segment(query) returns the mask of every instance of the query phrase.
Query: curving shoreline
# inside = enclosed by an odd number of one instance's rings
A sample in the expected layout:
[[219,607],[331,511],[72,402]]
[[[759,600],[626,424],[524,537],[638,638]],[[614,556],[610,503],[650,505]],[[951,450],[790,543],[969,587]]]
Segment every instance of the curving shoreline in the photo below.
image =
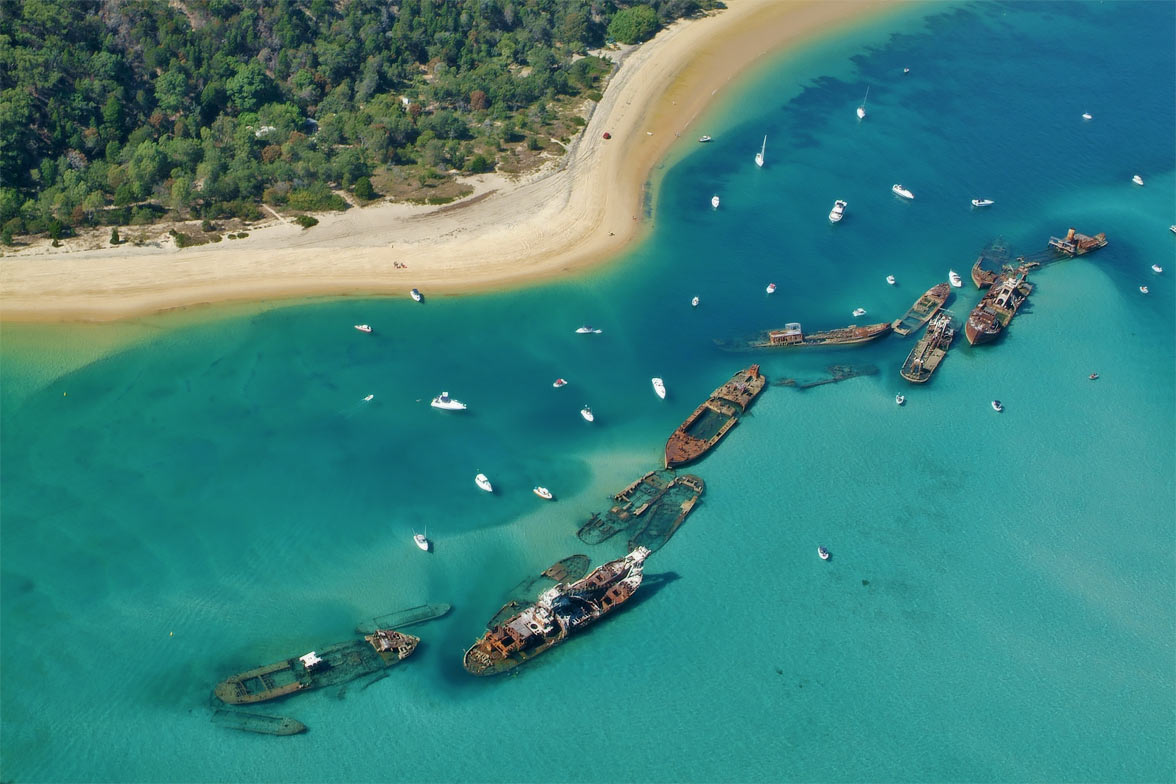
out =
[[0,321],[110,321],[158,311],[210,303],[314,296],[406,294],[414,286],[434,296],[529,285],[577,272],[612,258],[644,232],[641,201],[652,170],[681,135],[688,138],[706,132],[695,127],[695,119],[733,78],[788,45],[899,6],[872,0],[781,2],[770,0],[731,0],[728,9],[700,19],[677,22],[625,56],[583,132],[573,139],[566,154],[537,173],[513,183],[497,175],[482,176],[473,197],[441,208],[385,204],[320,217],[321,224],[306,232],[288,223],[256,231],[248,239],[183,250],[149,247],[53,252],[35,250],[4,256],[0,264]]

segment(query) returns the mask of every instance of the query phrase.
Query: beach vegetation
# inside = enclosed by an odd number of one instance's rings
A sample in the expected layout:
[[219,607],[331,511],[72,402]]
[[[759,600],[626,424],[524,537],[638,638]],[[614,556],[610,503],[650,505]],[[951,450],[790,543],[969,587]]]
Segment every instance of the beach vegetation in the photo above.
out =
[[[0,226],[17,217],[29,233],[68,235],[69,228],[199,219],[259,220],[262,200],[304,211],[346,209],[336,191],[350,191],[365,202],[379,195],[412,200],[461,197],[460,173],[529,171],[563,149],[547,140],[568,138],[582,128],[585,99],[598,101],[613,63],[589,53],[609,36],[630,43],[648,39],[660,25],[718,4],[710,0],[612,0],[520,0],[489,4],[482,0],[402,0],[392,5],[374,0],[185,0],[170,3],[154,0],[78,4],[73,0],[6,3],[0,18],[0,221]],[[455,185],[439,196],[437,179],[433,172]]]
[[319,222],[317,218],[309,215],[299,215],[293,220],[304,229],[308,229],[318,224]]

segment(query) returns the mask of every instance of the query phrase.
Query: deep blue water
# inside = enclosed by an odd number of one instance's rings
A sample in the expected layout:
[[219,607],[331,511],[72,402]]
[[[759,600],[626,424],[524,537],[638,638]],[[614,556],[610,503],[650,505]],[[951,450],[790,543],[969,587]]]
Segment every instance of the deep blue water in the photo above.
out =
[[[347,300],[153,317],[118,326],[4,327],[0,366],[0,666],[0,773],[4,781],[719,781],[1160,781],[1176,773],[1173,644],[1176,634],[1176,343],[1174,339],[1176,68],[1172,3],[924,5],[811,44],[752,73],[697,125],[714,143],[683,142],[657,174],[651,238],[624,258],[583,277],[520,292],[426,300]],[[461,670],[461,654],[515,583],[574,551],[604,562],[624,544],[582,545],[574,530],[622,486],[659,463],[665,436],[712,389],[751,360],[773,378],[818,379],[831,364],[875,365],[879,373],[803,391],[772,385],[722,446],[692,470],[708,482],[702,505],[647,568],[659,578],[628,608],[507,679],[475,680]],[[714,341],[797,320],[812,330],[895,317],[951,268],[965,275],[982,246],[999,234],[1018,252],[1033,252],[1070,226],[1111,239],[1099,253],[1031,273],[1035,293],[999,343],[974,349],[960,337],[930,385],[911,388],[897,372],[912,343],[892,336],[860,349],[746,355],[721,352]],[[416,655],[377,683],[302,695],[261,709],[298,718],[312,729],[293,739],[238,735],[210,724],[210,688],[225,675],[349,638],[356,621],[425,600],[454,604],[446,619],[412,629],[424,639]],[[444,388],[471,406],[461,416],[430,410],[426,402]],[[963,318],[980,295],[968,282],[948,307]],[[825,217],[837,197],[850,202],[844,222],[831,227]],[[410,535],[426,528],[436,551],[420,554]],[[480,470],[497,486],[491,497],[472,484]],[[652,395],[650,376],[666,378],[668,400]],[[890,194],[895,181],[916,193],[911,203]],[[555,504],[533,497],[535,483],[553,489]],[[869,85],[868,119],[853,115]],[[767,134],[767,166],[751,161]],[[586,402],[598,415],[592,426],[577,415]],[[987,211],[969,207],[980,195],[997,200]],[[584,322],[603,334],[572,334]]]

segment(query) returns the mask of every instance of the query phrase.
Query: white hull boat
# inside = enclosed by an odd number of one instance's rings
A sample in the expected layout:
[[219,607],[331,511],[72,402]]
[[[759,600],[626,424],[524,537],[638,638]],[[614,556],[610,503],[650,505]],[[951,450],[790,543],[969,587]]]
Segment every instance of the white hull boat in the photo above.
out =
[[773,294],[776,290],[776,284],[770,282],[766,288],[766,294]]
[[894,184],[892,187],[892,192],[897,195],[908,200],[912,200],[915,198],[912,192],[900,184]]
[[1089,113],[1083,113],[1082,118],[1085,120],[1091,120],[1093,116]]
[[716,194],[712,196],[711,202],[712,208],[717,209],[720,203],[720,197]]
[[828,550],[822,546],[818,546],[818,555],[821,560],[828,561],[830,558],[830,554]]
[[369,402],[374,399],[374,394],[368,394],[362,399],[366,402]]
[[692,298],[691,303],[692,307],[696,307],[698,306],[700,302],[700,297],[696,296]]
[[890,285],[896,285],[896,278],[892,275],[888,275],[886,278],[886,282]]
[[757,166],[762,168],[764,164],[766,147],[766,137],[765,135],[761,149],[755,156],[755,162]]
[[540,486],[533,487],[533,493],[540,498],[547,500],[553,500],[553,495],[547,488]]
[[851,313],[855,318],[863,316],[867,314],[867,311],[863,308],[858,307]]
[[601,334],[602,330],[588,326],[581,326],[574,331],[578,334]]
[[482,473],[478,473],[475,478],[475,484],[482,490],[488,493],[493,493],[493,488],[487,476]]
[[712,137],[708,135],[704,135],[698,138],[698,143],[707,143],[712,141]]
[[862,104],[856,109],[856,113],[859,120],[866,118],[866,105],[868,98],[869,87],[868,86]]
[[666,389],[663,381],[664,380],[658,377],[651,378],[652,385],[656,395],[661,399],[665,399],[666,395]]
[[588,422],[594,422],[594,414],[588,406],[583,407],[580,412],[583,419]]
[[847,206],[847,202],[843,200],[836,200],[834,205],[828,216],[829,221],[832,223],[837,223],[841,221],[844,216],[844,211]]
[[1131,178],[1133,183],[1139,186],[1144,186],[1144,181],[1140,175],[1136,174]]
[[1163,267],[1157,264],[1152,264],[1151,268],[1155,273],[1159,274],[1163,272]]
[[567,385],[568,382],[562,378],[558,378],[552,383],[553,388],[560,388]]
[[973,207],[985,207],[993,205],[995,203],[994,200],[988,199],[972,199],[971,203]]
[[895,401],[898,406],[903,406],[905,402],[905,396],[900,394],[896,394]]
[[439,395],[431,400],[430,406],[443,410],[467,410],[467,405],[449,396],[448,392],[444,391]]
[[423,298],[419,290],[415,288],[410,290],[410,295],[413,300],[417,302],[421,302]]
[[374,330],[370,325],[364,324],[358,324],[353,326],[357,330],[366,333],[370,333]]
[[1140,286],[1139,289],[1140,293],[1145,294],[1149,294],[1149,289],[1145,284],[1144,286]]
[[1003,404],[998,400],[993,400],[991,403],[993,410],[997,412],[1003,412]]
[[953,270],[949,270],[949,281],[952,287],[962,287],[963,283],[962,278]]
[[416,546],[423,551],[428,552],[430,548],[430,543],[425,534],[420,534],[414,533],[413,540]]

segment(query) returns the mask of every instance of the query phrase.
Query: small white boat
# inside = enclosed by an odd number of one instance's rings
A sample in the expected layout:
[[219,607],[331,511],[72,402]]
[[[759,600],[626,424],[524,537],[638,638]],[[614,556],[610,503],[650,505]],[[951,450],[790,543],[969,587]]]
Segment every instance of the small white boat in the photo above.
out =
[[653,388],[658,397],[665,400],[666,394],[666,389],[663,381],[664,380],[658,377],[651,378]]
[[892,192],[901,197],[906,199],[913,200],[914,196],[912,192],[900,184],[894,184],[892,187]]
[[1003,412],[1003,407],[1001,401],[997,400],[993,400],[991,403],[993,410],[997,412]]
[[773,294],[776,290],[776,284],[770,282],[766,288],[766,294]]
[[708,135],[704,135],[698,138],[698,143],[706,143],[712,141],[712,137]]
[[847,202],[843,200],[836,200],[834,205],[828,216],[829,221],[832,223],[840,222],[844,216],[844,211],[847,206]]
[[755,162],[757,166],[762,168],[764,164],[766,147],[766,135],[765,135],[761,149],[755,156]]
[[558,378],[552,383],[553,388],[559,388],[567,385],[568,382],[562,378]]
[[1151,268],[1154,272],[1158,274],[1163,272],[1163,267],[1157,264],[1152,264]]
[[698,306],[700,302],[700,298],[698,296],[694,296],[691,301],[691,303],[692,307],[696,307]]
[[1082,118],[1085,120],[1089,120],[1093,119],[1091,114],[1087,112],[1082,114]]
[[478,473],[475,478],[475,484],[482,490],[489,493],[493,493],[493,488],[487,476],[483,473]]
[[949,281],[952,287],[962,287],[963,283],[962,279],[958,273],[953,270],[949,270]]
[[904,67],[903,72],[905,74],[909,74],[910,70],[910,68],[908,67]]
[[898,406],[904,405],[905,401],[905,396],[901,394],[897,394],[895,397],[895,401]]
[[426,536],[427,530],[425,534],[419,534],[414,532],[413,540],[417,547],[422,550],[428,552],[430,548],[430,543]]
[[540,486],[535,486],[533,489],[533,493],[539,497],[546,500],[553,500],[553,495],[547,488]]
[[1140,175],[1137,174],[1132,177],[1132,182],[1137,185],[1142,186],[1144,185],[1144,181]]
[[467,405],[457,400],[450,397],[447,391],[443,391],[440,395],[432,399],[430,404],[432,407],[444,410],[467,410]]
[[830,554],[828,550],[823,546],[819,546],[817,550],[820,559],[826,561],[830,560]]
[[369,402],[374,399],[374,394],[369,394],[362,399],[366,402]]
[[370,325],[366,324],[358,324],[353,326],[356,330],[367,333],[372,333],[373,329]]
[[857,107],[856,112],[858,118],[863,120],[866,116],[866,104],[868,99],[869,85],[868,87],[862,104]]
[[717,209],[720,203],[720,197],[716,194],[712,196],[711,202],[712,208]]
[[581,326],[574,331],[578,334],[601,334],[602,330],[597,328],[594,328],[590,326]]
[[971,203],[973,207],[985,207],[993,205],[995,203],[994,200],[988,199],[972,199]]
[[1170,225],[1169,229],[1172,233],[1176,234],[1176,224],[1172,224],[1174,225]]
[[580,413],[584,420],[588,422],[594,422],[594,415],[590,408],[586,405],[581,409]]
[[858,307],[854,310],[852,314],[855,317],[860,317],[866,315],[867,311],[863,308]]
[[890,285],[896,285],[896,279],[894,275],[888,275],[886,278],[886,282]]
[[423,298],[421,293],[416,287],[410,290],[410,295],[413,300],[417,302],[421,302]]
[[1140,293],[1145,294],[1149,294],[1149,288],[1145,285],[1139,287],[1139,289]]

